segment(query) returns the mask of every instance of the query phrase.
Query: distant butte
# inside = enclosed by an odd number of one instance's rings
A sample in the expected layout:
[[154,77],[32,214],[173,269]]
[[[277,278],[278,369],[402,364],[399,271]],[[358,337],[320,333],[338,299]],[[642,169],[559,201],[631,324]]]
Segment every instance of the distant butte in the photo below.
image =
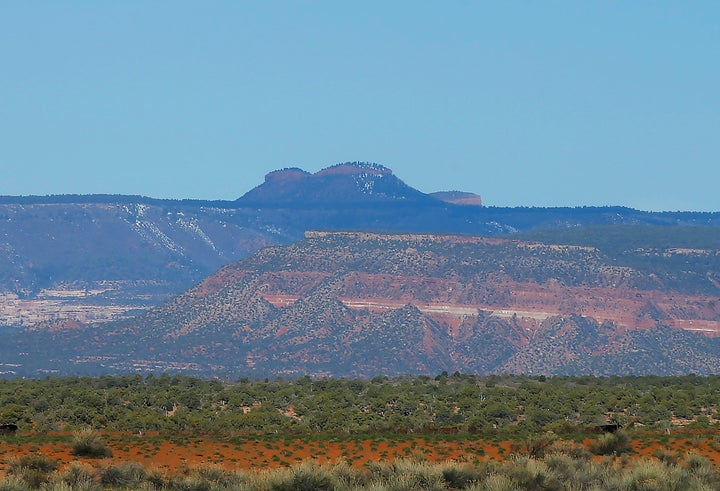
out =
[[431,196],[441,201],[453,204],[480,206],[482,205],[482,200],[481,196],[474,193],[458,191],[442,191],[438,192],[430,193]]
[[289,168],[267,174],[264,183],[254,188],[238,199],[237,203],[258,206],[319,206],[332,207],[365,204],[385,204],[414,203],[441,206],[443,202],[408,185],[394,175],[390,169],[379,164],[362,162],[346,162],[329,167],[312,174],[298,168]]

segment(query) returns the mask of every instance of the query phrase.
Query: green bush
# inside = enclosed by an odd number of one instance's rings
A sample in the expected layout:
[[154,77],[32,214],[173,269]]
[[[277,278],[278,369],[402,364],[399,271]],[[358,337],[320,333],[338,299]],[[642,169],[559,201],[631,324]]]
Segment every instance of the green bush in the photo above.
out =
[[603,435],[595,441],[590,444],[589,450],[596,455],[621,455],[632,451],[632,447],[629,436],[625,432],[619,431],[620,432],[605,434]]
[[112,452],[105,444],[100,435],[97,431],[88,428],[74,433],[71,445],[71,454],[75,456],[98,458],[112,457]]
[[340,461],[332,466],[330,470],[331,473],[336,479],[338,486],[352,489],[357,488],[365,489],[363,488],[369,481],[370,477],[370,473],[351,466],[345,461]]
[[[192,475],[188,476],[181,476],[170,479],[167,485],[167,489],[174,491],[209,491],[212,487],[212,482],[197,475]],[[219,489],[223,489],[221,486]]]
[[563,487],[556,475],[552,471],[544,461],[531,458],[519,458],[509,470],[509,473],[512,480],[518,483],[520,489],[532,491],[561,491]]
[[558,440],[557,436],[553,432],[548,432],[543,434],[531,437],[520,442],[513,442],[511,446],[512,451],[519,454],[534,458],[543,458],[549,450]]
[[481,476],[478,470],[469,466],[450,465],[442,470],[442,476],[443,480],[450,488],[457,489],[466,489],[476,482],[479,481]]
[[521,488],[508,476],[501,474],[491,474],[484,479],[483,482],[476,485],[469,489],[471,491],[516,491]]
[[0,491],[27,491],[30,489],[27,483],[15,476],[12,476],[0,481]]
[[233,488],[242,483],[244,476],[238,473],[224,469],[222,467],[211,465],[205,465],[194,469],[192,475],[210,482],[214,485],[224,488]]
[[107,466],[99,470],[99,477],[101,484],[110,486],[135,487],[146,479],[147,473],[141,464],[133,462],[127,462],[120,464]]
[[88,465],[78,462],[72,462],[59,476],[59,481],[67,485],[74,490],[91,491],[95,491],[99,489],[99,485],[94,480],[94,470]]
[[424,463],[405,459],[402,459],[395,462],[390,466],[391,472],[387,480],[388,487],[393,490],[398,491],[411,491],[424,490],[431,491],[445,489],[442,473],[438,467]]
[[691,486],[687,475],[677,472],[679,468],[666,465],[661,462],[652,460],[645,460],[639,462],[624,475],[622,479],[622,489],[626,489],[636,491],[668,491],[698,489]]
[[146,473],[145,480],[155,489],[161,489],[165,487],[167,480],[164,474],[160,469],[156,468],[150,468]]
[[297,466],[291,469],[286,472],[278,471],[277,480],[271,483],[270,489],[273,491],[333,491],[336,487],[336,483],[333,475],[323,467],[313,464],[306,463]]
[[59,465],[57,461],[51,459],[45,455],[38,453],[24,456],[20,458],[15,457],[8,460],[8,475],[16,477],[23,481],[32,488],[38,488],[49,481],[51,473],[55,471]]

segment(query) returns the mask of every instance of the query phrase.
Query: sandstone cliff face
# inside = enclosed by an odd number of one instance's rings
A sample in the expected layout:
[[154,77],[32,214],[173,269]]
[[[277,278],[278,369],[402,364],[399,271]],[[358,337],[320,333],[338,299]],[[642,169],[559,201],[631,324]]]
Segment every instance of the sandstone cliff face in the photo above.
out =
[[[505,372],[539,374],[716,373],[720,364],[720,322],[717,251],[708,249],[683,260],[681,268],[657,262],[658,258],[673,259],[673,254],[608,255],[604,249],[586,245],[546,243],[483,237],[322,232],[307,234],[306,239],[294,244],[263,249],[248,259],[227,265],[186,293],[140,317],[92,330],[93,339],[74,348],[75,360],[93,363],[87,353],[104,353],[103,365],[119,371],[140,367],[157,370],[185,370],[202,374],[352,376],[396,375],[407,373],[435,374],[444,370],[477,373]],[[83,338],[83,329],[73,331],[76,340]]]

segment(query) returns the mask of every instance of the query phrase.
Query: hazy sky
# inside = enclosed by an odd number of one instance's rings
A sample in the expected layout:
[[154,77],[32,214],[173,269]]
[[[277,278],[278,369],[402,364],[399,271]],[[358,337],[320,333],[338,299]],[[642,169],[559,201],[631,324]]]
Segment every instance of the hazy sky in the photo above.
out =
[[499,206],[623,205],[648,210],[720,210],[720,2],[716,1],[361,1],[76,1],[0,0],[0,195],[119,193],[174,198],[235,199],[262,182],[265,173],[292,165],[312,172],[343,161],[372,161],[385,165],[408,184],[423,191],[464,190],[482,194],[485,204]]

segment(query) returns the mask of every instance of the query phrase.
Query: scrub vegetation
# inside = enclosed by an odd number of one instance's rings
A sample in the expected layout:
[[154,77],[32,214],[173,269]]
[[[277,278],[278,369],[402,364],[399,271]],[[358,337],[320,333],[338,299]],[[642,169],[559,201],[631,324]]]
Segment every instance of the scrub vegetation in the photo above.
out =
[[443,373],[435,377],[378,377],[372,380],[299,378],[291,379],[221,381],[169,375],[0,380],[0,422],[18,424],[18,432],[0,435],[0,491],[32,489],[95,490],[103,489],[190,490],[412,489],[703,490],[720,489],[720,425],[717,413],[720,377],[577,377],[477,376]]
[[[96,430],[133,432],[252,433],[307,434],[312,433],[361,434],[373,433],[416,434],[442,432],[529,435],[539,431],[586,432],[607,424],[663,429],[681,424],[700,428],[717,426],[720,385],[720,376],[644,377],[575,377],[479,376],[443,373],[433,378],[428,376],[362,379],[313,379],[309,378],[224,381],[171,375],[46,378],[38,380],[18,379],[0,379],[0,422],[18,424],[19,430],[33,432]],[[93,432],[83,434],[92,440]]]

